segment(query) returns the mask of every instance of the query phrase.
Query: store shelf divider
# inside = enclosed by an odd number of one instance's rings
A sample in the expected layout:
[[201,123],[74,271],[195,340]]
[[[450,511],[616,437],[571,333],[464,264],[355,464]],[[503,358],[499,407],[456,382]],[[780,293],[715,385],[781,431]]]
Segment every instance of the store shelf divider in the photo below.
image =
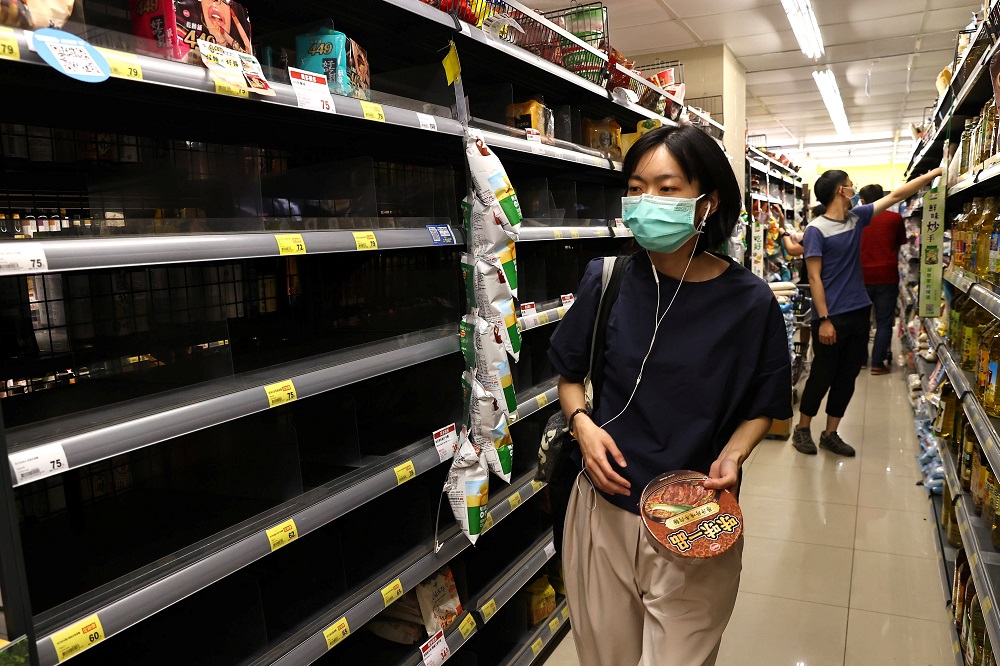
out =
[[531,241],[558,240],[565,240],[595,238],[612,238],[612,233],[608,226],[554,226],[550,227],[544,226],[521,226],[518,238],[518,242]]
[[948,189],[948,197],[953,196],[973,187],[987,182],[995,178],[1000,175],[1000,162],[988,166],[978,171],[974,172],[973,176],[965,179],[957,183]]
[[[81,619],[95,614],[99,617],[107,639],[273,552],[265,530],[292,520],[297,531],[295,541],[401,485],[395,469],[412,464],[416,477],[444,463],[432,439],[427,437],[375,466],[375,470],[360,470],[348,477],[325,485],[288,502],[265,515],[246,522],[221,540],[216,536],[206,541],[199,557],[197,548],[192,555],[182,557],[168,556],[173,562],[170,573],[163,574],[130,594],[105,603],[85,605],[77,602],[74,620],[56,624],[54,628],[47,628],[37,642],[41,666],[53,666],[59,662],[52,641],[52,636]],[[41,620],[40,626],[55,624]]]
[[[42,252],[45,259],[46,270],[5,270],[3,275],[32,274],[78,270],[84,270],[281,256],[275,236],[300,235],[308,254],[358,252],[357,243],[352,230],[310,231],[290,231],[277,233],[256,233],[188,235],[162,235],[107,238],[0,242],[0,262],[8,250],[22,251],[29,249]],[[373,232],[380,250],[430,247],[436,245],[426,227],[408,229],[361,229],[357,231]],[[466,244],[463,229],[452,227],[457,246]],[[428,224],[451,223],[439,218],[427,218]]]
[[553,541],[553,532],[551,528],[531,546],[520,559],[506,569],[484,590],[479,594],[475,602],[471,604],[477,613],[482,624],[487,624],[496,612],[515,596],[555,554],[555,545]]
[[944,272],[944,278],[953,285],[964,292],[968,292],[972,286],[976,283],[976,277],[966,273],[962,268],[954,267]]
[[571,301],[569,304],[541,311],[534,314],[526,315],[518,318],[519,326],[522,332],[551,324],[561,320],[573,304]]
[[534,629],[512,659],[504,662],[504,666],[529,666],[534,663],[545,648],[561,631],[565,631],[569,618],[569,608],[565,599],[557,605],[554,612]]
[[621,162],[603,158],[555,146],[551,146],[543,143],[515,137],[487,130],[478,130],[483,136],[487,144],[492,147],[530,154],[612,171],[621,171],[623,167]]
[[[518,407],[516,415],[512,415],[507,421],[512,424],[544,408],[550,403],[558,402],[558,376],[543,382],[523,391],[518,391]],[[523,394],[525,399],[520,399]]]
[[969,560],[972,575],[983,611],[985,621],[991,644],[1000,640],[1000,612],[994,608],[995,600],[1000,600],[1000,554],[993,552],[989,530],[974,513],[971,506],[971,497],[967,494],[963,494],[955,507],[963,543]]
[[10,474],[15,487],[46,477],[40,476],[24,481],[15,478],[13,461],[47,446],[60,445],[67,460],[62,472],[269,409],[269,398],[263,387],[292,379],[298,400],[457,352],[460,344],[454,326],[442,326],[239,375],[78,414],[7,430],[8,453],[12,462]]
[[986,288],[979,284],[973,284],[970,289],[969,292],[973,300],[997,319],[1000,319],[1000,296],[991,290]]

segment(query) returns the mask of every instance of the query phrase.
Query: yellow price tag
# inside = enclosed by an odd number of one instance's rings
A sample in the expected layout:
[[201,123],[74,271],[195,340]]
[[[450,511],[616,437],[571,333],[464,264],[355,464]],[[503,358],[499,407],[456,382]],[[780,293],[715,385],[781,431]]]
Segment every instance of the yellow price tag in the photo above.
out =
[[60,663],[99,643],[105,639],[105,633],[97,614],[94,614],[52,635],[51,639]]
[[0,26],[0,58],[16,60],[20,60],[20,55],[19,44],[14,32],[11,28]]
[[351,631],[345,616],[323,631],[327,643],[328,649],[331,649],[349,636]]
[[572,238],[580,238],[580,234],[579,230],[574,228],[573,230],[572,228],[570,234]]
[[553,235],[555,239],[563,239],[564,237],[563,231],[559,229],[554,229],[553,231]]
[[380,104],[364,101],[360,102],[363,112],[365,120],[366,119],[378,122],[386,122],[386,120],[383,108]]
[[550,633],[554,635],[558,631],[560,624],[560,620],[558,617],[553,619],[549,622],[548,626]]
[[495,599],[491,599],[482,607],[481,611],[484,619],[487,623],[491,618],[497,611],[497,605]]
[[276,234],[274,237],[276,241],[280,255],[292,255],[307,254],[307,249],[301,234]]
[[549,324],[550,320],[549,316],[546,312],[542,312],[537,315],[539,323],[543,325]]
[[360,251],[369,250],[378,250],[378,244],[374,232],[352,232],[356,243],[356,249]]
[[293,519],[290,519],[270,529],[266,530],[266,535],[269,541],[270,547],[272,552],[284,546],[298,538],[299,534]]
[[992,602],[989,596],[984,596],[981,604],[982,610],[984,616],[989,614],[992,608]]
[[957,655],[960,653],[960,648],[959,643],[957,640],[953,642],[953,646],[954,654]]
[[243,98],[246,99],[249,97],[249,93],[247,89],[220,79],[216,79],[215,82],[216,92],[220,94]]
[[272,408],[295,401],[298,397],[292,380],[285,381],[265,386],[264,388],[269,404],[269,408]]
[[549,402],[548,397],[544,394],[543,394],[536,397],[536,402],[539,408],[540,409],[545,407]]
[[516,509],[522,502],[522,499],[519,492],[515,492],[510,496],[509,501],[510,506],[512,510]]
[[393,468],[397,479],[397,485],[400,485],[416,477],[415,467],[412,460]]
[[447,55],[442,59],[442,64],[446,73],[448,85],[452,85],[456,79],[460,76],[461,67],[456,47],[452,40]]
[[564,607],[561,614],[564,620],[569,618],[570,614],[570,610],[568,606]]
[[469,613],[459,626],[459,629],[464,639],[467,639],[476,628],[477,625],[473,616]]
[[544,642],[540,637],[534,642],[532,643],[531,648],[534,655],[537,656],[541,651],[544,646]]
[[482,529],[482,533],[484,533],[492,527],[494,523],[492,513],[487,513],[487,517]]
[[387,607],[404,595],[404,590],[400,579],[397,579],[381,590],[381,592],[384,602],[385,607]]
[[565,316],[566,312],[566,308],[561,306],[556,309],[558,319],[562,319]]
[[532,480],[531,485],[533,493],[537,493],[541,491],[544,487],[544,483],[540,481]]
[[104,55],[111,68],[111,76],[118,78],[143,81],[142,69],[138,57],[132,54],[109,49],[98,48],[98,51]]
[[978,565],[978,561],[979,557],[977,552],[973,552],[973,553],[970,559],[971,565],[975,569]]

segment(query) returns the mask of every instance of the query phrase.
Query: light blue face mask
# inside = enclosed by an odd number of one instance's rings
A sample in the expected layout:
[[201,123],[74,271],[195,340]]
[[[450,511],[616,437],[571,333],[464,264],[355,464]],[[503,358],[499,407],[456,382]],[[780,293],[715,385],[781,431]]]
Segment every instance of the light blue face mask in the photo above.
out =
[[647,250],[667,254],[675,252],[701,231],[709,214],[710,206],[706,211],[700,223],[696,226],[695,222],[697,202],[705,195],[692,199],[643,194],[639,196],[628,196],[622,198],[623,222],[633,233],[638,243]]

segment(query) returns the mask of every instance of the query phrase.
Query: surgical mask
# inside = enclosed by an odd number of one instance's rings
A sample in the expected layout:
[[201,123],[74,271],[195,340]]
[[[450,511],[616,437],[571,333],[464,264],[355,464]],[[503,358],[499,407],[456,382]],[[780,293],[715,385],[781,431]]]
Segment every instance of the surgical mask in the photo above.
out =
[[643,194],[639,196],[630,196],[622,198],[623,222],[633,233],[638,243],[647,250],[666,254],[674,253],[701,231],[709,214],[709,206],[699,224],[695,225],[697,203],[704,195],[691,199]]

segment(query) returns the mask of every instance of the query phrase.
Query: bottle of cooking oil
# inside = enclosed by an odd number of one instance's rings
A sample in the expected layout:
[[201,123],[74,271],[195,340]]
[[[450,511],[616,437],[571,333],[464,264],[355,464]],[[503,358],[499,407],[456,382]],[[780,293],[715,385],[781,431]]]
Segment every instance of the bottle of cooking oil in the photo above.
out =
[[978,444],[973,448],[970,481],[970,492],[973,502],[973,510],[976,516],[981,515],[982,509],[982,483],[983,479],[982,468],[982,448]]
[[989,357],[986,382],[984,394],[980,402],[986,412],[991,416],[1000,416],[1000,327],[996,327],[993,333],[987,341]]
[[981,663],[986,629],[984,616],[979,599],[978,593],[974,593],[971,600],[971,604],[967,609],[969,625],[967,636],[966,651],[966,664],[974,664]]
[[982,222],[982,212],[985,206],[985,199],[982,197],[975,197],[969,214],[965,221],[965,231],[963,256],[964,260],[963,265],[964,269],[971,272],[975,272],[976,253],[975,249],[978,244],[978,232]]
[[1000,210],[998,210],[998,214],[994,216],[990,238],[988,265],[988,269],[984,274],[984,278],[989,282],[995,285],[1000,283]]
[[984,465],[986,472],[986,480],[984,492],[982,512],[983,524],[991,527],[995,519],[996,510],[997,480],[996,476],[988,463]]
[[944,441],[952,440],[953,435],[953,429],[955,418],[955,410],[957,406],[957,398],[954,390],[949,381],[946,379],[941,382],[941,394],[937,418],[934,424],[934,431],[938,438]]
[[959,171],[960,176],[968,170],[971,159],[970,151],[973,123],[973,119],[966,119],[964,129],[961,135],[960,150],[961,151]]
[[965,599],[970,580],[970,569],[967,557],[963,562],[956,561],[955,577],[952,596],[953,602],[954,619],[956,632],[960,634],[964,623],[965,613]]
[[963,318],[963,332],[962,351],[960,364],[963,370],[970,372],[975,372],[981,335],[986,326],[994,318],[974,301],[970,299],[967,306],[967,313]]
[[973,386],[974,392],[981,404],[985,395],[985,391],[988,374],[989,348],[989,342],[997,327],[1000,323],[1000,321],[992,317],[993,321],[988,321],[980,337],[980,343],[976,353],[976,361],[975,382]]
[[962,267],[965,263],[965,240],[966,222],[972,208],[972,201],[965,203],[962,211],[955,216],[952,227],[952,247],[953,263],[957,266]]
[[946,337],[952,350],[961,350],[961,325],[960,320],[961,312],[970,296],[960,292],[951,300],[948,316],[948,328]]
[[982,216],[978,238],[978,244],[976,248],[976,273],[979,278],[984,278],[988,276],[992,266],[990,263],[990,246],[992,235],[994,222],[997,212],[997,201],[996,197],[987,197]]
[[960,460],[959,475],[962,489],[967,492],[971,492],[972,468],[974,451],[979,443],[971,424],[966,424],[965,428],[964,443],[964,449]]
[[956,461],[955,466],[957,470],[960,466],[961,460],[964,450],[964,445],[965,427],[968,422],[963,409],[956,407],[955,424],[953,430],[954,436],[949,442],[949,449]]

